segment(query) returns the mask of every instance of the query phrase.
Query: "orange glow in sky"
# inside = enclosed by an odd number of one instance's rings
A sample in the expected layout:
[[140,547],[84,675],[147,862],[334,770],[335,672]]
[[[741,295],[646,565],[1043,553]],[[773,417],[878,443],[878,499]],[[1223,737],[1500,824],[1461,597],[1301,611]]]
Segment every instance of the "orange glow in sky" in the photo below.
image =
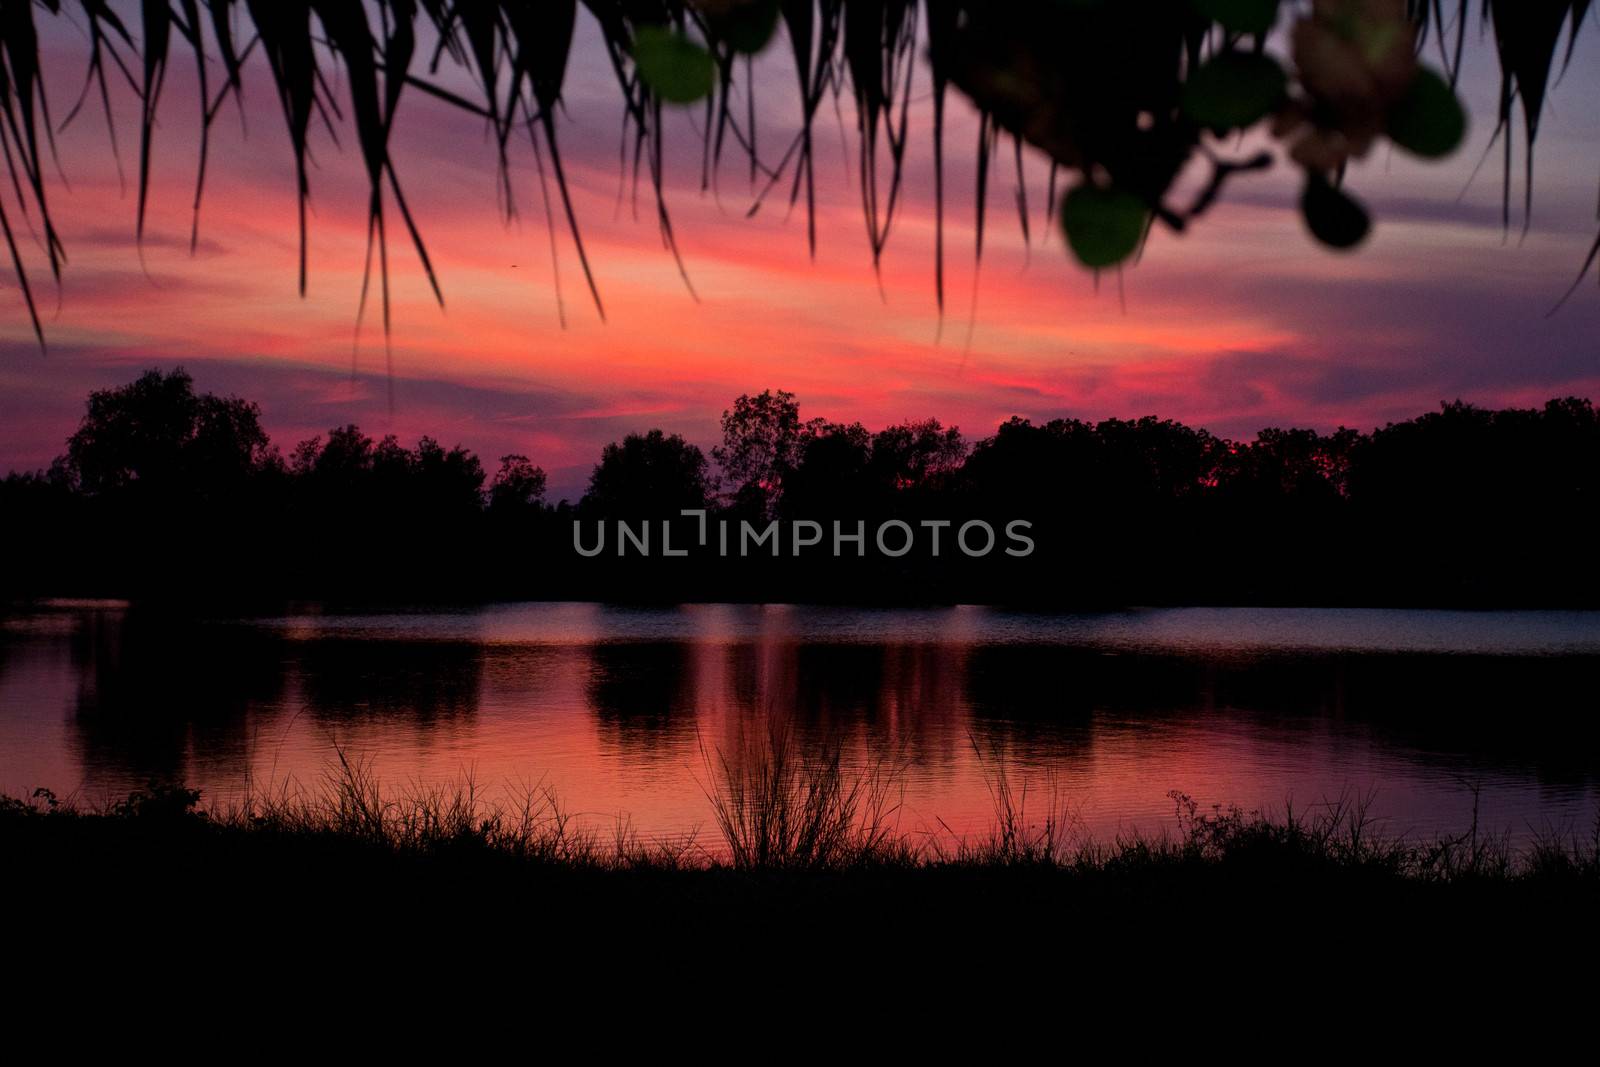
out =
[[[392,361],[386,356],[375,292],[358,345],[354,331],[365,243],[365,182],[354,147],[316,138],[308,296],[297,295],[293,169],[275,98],[260,68],[246,84],[247,135],[234,117],[218,122],[197,250],[187,248],[196,142],[192,70],[176,64],[161,108],[147,237],[142,253],[133,245],[134,192],[119,185],[101,117],[88,108],[59,138],[63,183],[51,195],[69,259],[58,301],[37,247],[27,249],[51,347],[41,356],[15,287],[0,294],[0,469],[40,467],[61,450],[88,390],[121,383],[146,366],[187,365],[201,388],[255,398],[280,446],[350,421],[411,440],[424,432],[493,457],[522,451],[547,468],[556,495],[576,496],[603,443],[656,425],[711,445],[720,412],[737,394],[781,387],[799,395],[803,414],[876,425],[933,415],[981,437],[1006,418],[1167,416],[1235,436],[1282,424],[1372,427],[1458,397],[1485,404],[1535,403],[1554,395],[1595,393],[1600,377],[1600,294],[1587,287],[1557,315],[1547,316],[1592,244],[1600,123],[1578,102],[1595,97],[1600,71],[1586,37],[1541,132],[1533,225],[1526,240],[1501,232],[1497,167],[1467,183],[1490,135],[1497,83],[1489,50],[1479,50],[1462,89],[1475,120],[1468,147],[1442,166],[1376,153],[1349,177],[1378,220],[1374,238],[1353,256],[1321,250],[1302,229],[1289,170],[1240,179],[1190,235],[1156,232],[1137,267],[1099,281],[1073,264],[1043,214],[1047,164],[1034,153],[1026,160],[1032,242],[1021,237],[1009,144],[992,171],[986,246],[974,301],[971,116],[957,98],[947,136],[947,306],[942,320],[934,301],[932,172],[926,138],[912,140],[905,193],[880,275],[873,274],[854,166],[825,107],[817,129],[818,254],[807,256],[803,208],[788,215],[786,180],[753,219],[744,157],[726,158],[716,195],[699,191],[698,111],[675,116],[667,198],[696,301],[659,240],[648,183],[640,187],[637,219],[620,184],[617,150],[621,105],[591,25],[580,25],[561,133],[576,207],[607,315],[600,323],[564,225],[556,241],[566,325],[560,323],[538,175],[525,144],[512,158],[518,215],[509,221],[497,204],[493,149],[478,124],[419,94],[402,104],[395,155],[446,296],[438,309],[397,217],[391,213]],[[795,123],[787,58],[771,58],[759,73],[763,153],[775,159]],[[48,76],[56,100],[72,100],[79,86],[81,44],[62,34],[46,43],[62,57]],[[126,93],[118,102],[126,174],[136,166],[136,102]],[[913,102],[912,124],[927,130],[926,93]]]

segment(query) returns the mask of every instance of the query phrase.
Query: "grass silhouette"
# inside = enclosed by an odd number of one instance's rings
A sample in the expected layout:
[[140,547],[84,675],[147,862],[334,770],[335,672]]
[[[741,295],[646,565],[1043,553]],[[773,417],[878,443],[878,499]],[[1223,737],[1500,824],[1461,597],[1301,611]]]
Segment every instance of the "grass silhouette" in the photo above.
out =
[[829,748],[809,760],[763,737],[709,761],[713,838],[645,839],[621,820],[610,830],[580,826],[543,785],[508,805],[487,804],[470,779],[442,788],[384,789],[366,762],[343,758],[319,788],[261,793],[225,810],[201,807],[193,790],[153,787],[92,811],[40,795],[0,802],[0,905],[8,916],[7,969],[34,990],[76,989],[74,1003],[113,1020],[132,1010],[163,1020],[176,1010],[290,1026],[307,1004],[323,1005],[366,1033],[412,1037],[426,1019],[482,1016],[506,996],[508,1020],[534,1009],[551,1023],[625,1035],[659,1013],[681,1022],[711,1003],[720,1037],[736,1041],[748,1029],[818,1038],[850,1027],[949,1035],[987,1014],[1036,1030],[1068,1009],[1087,1023],[1138,1014],[1143,1026],[1219,1029],[1234,1011],[1254,1033],[1324,1027],[1329,1002],[1412,1013],[1433,1050],[1464,1003],[1492,1005],[1493,1019],[1515,1034],[1516,1003],[1536,999],[1534,1016],[1580,1019],[1591,989],[1572,968],[1600,942],[1600,850],[1593,834],[1548,835],[1521,854],[1477,832],[1429,842],[1402,842],[1376,836],[1361,804],[1343,800],[1311,814],[1271,817],[1177,801],[1179,832],[1094,843],[1075,837],[1050,795],[991,770],[997,815],[991,832],[937,846],[895,825],[893,773],[844,768]]
[[364,854],[446,863],[470,854],[517,866],[607,872],[859,874],[887,869],[908,871],[1032,869],[1077,878],[1202,871],[1239,878],[1287,873],[1370,877],[1415,883],[1574,881],[1600,892],[1600,817],[1587,833],[1544,830],[1522,851],[1479,825],[1476,804],[1472,825],[1458,834],[1415,840],[1383,834],[1371,814],[1372,797],[1345,793],[1311,809],[1271,814],[1228,806],[1204,807],[1184,793],[1173,791],[1176,833],[1134,832],[1101,842],[1086,836],[1051,776],[1041,788],[1016,780],[1001,756],[974,747],[984,765],[994,812],[990,829],[977,835],[958,834],[942,822],[936,830],[901,827],[902,768],[886,758],[854,770],[846,765],[840,744],[802,745],[790,729],[771,726],[740,738],[731,752],[701,748],[714,839],[695,834],[645,838],[622,816],[608,834],[579,821],[548,782],[529,786],[508,801],[490,802],[470,774],[447,784],[385,788],[370,762],[339,751],[324,780],[312,789],[284,782],[222,806],[202,806],[200,792],[178,785],[155,784],[109,803],[89,807],[39,789],[30,798],[0,797],[0,849],[25,841],[167,837],[203,848],[297,841]]

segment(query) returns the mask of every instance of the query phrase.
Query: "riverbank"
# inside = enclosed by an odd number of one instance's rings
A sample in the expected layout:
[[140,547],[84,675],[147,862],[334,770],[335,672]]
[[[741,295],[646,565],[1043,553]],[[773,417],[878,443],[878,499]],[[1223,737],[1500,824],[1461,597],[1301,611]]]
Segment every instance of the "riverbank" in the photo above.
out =
[[605,830],[578,823],[551,787],[532,788],[512,804],[485,802],[469,779],[440,787],[387,791],[364,762],[342,760],[318,789],[286,788],[221,807],[206,807],[198,790],[157,784],[113,802],[89,807],[42,789],[25,798],[0,795],[0,855],[57,883],[90,871],[152,886],[178,877],[243,878],[246,885],[272,882],[278,869],[414,879],[459,878],[543,888],[601,887],[625,894],[671,886],[685,895],[757,899],[767,894],[856,892],[891,886],[958,895],[980,885],[1076,894],[1161,897],[1194,891],[1254,894],[1288,888],[1445,901],[1582,897],[1600,903],[1600,825],[1537,834],[1524,848],[1474,825],[1453,836],[1407,838],[1384,835],[1360,798],[1348,795],[1304,812],[1270,814],[1202,805],[1174,791],[1176,831],[1096,841],[1083,833],[1053,791],[1017,786],[997,762],[988,784],[995,812],[991,828],[976,835],[901,830],[894,768],[846,769],[837,748],[816,755],[780,738],[730,756],[706,755],[708,832],[662,837],[642,835],[623,816]]
[[465,788],[386,797],[353,765],[322,794],[269,798],[225,811],[206,811],[186,789],[151,789],[92,811],[41,796],[0,801],[0,905],[11,918],[10,969],[39,987],[93,985],[92,1002],[161,1007],[144,1021],[209,1003],[246,1022],[308,1009],[391,1021],[486,997],[538,1018],[602,1024],[637,1038],[640,1017],[770,1039],[791,1025],[816,1042],[877,1019],[874,1046],[904,1027],[922,1040],[1015,1016],[1027,1029],[1096,1024],[1091,1004],[1175,1033],[1212,1013],[1244,1006],[1266,1015],[1251,1031],[1297,1033],[1335,1009],[1327,997],[1423,1018],[1491,998],[1499,1018],[1511,1018],[1514,997],[1537,999],[1530,1011],[1580,1012],[1592,987],[1563,978],[1563,962],[1590,959],[1600,937],[1600,861],[1591,834],[1544,840],[1521,852],[1470,831],[1455,838],[1410,843],[1376,836],[1357,804],[1279,818],[1182,806],[1179,834],[1098,844],[1076,838],[1052,810],[1027,811],[1023,796],[996,778],[996,821],[989,834],[943,846],[915,842],[893,828],[891,777],[844,775],[836,763],[800,767],[770,760],[720,775],[708,798],[714,828],[706,841],[649,841],[621,826],[609,834],[579,831],[548,792],[517,808],[486,808]]

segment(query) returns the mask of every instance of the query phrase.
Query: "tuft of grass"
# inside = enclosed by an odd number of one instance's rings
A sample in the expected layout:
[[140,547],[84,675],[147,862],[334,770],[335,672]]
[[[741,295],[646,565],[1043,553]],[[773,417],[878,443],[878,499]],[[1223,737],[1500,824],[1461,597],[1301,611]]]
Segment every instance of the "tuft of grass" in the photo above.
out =
[[700,748],[708,779],[703,785],[726,851],[726,860],[736,869],[822,870],[916,862],[917,851],[899,831],[897,819],[903,792],[896,770],[881,760],[855,773],[846,772],[840,743],[828,743],[819,750],[801,753],[789,727],[772,725],[755,739],[742,733],[732,754]]
[[985,771],[985,780],[993,808],[993,825],[987,833],[975,838],[957,834],[941,820],[944,839],[935,838],[929,846],[937,862],[965,866],[992,867],[1067,867],[1083,861],[1088,844],[1076,813],[1064,800],[1056,774],[1048,771],[1042,788],[1044,807],[1042,817],[1034,818],[1039,806],[1029,798],[1041,794],[1028,779],[1016,784],[1007,769],[1004,753],[997,749],[986,755],[975,735],[968,738]]
[[393,792],[385,789],[370,760],[354,757],[336,748],[336,759],[319,791],[309,792],[287,784],[272,792],[248,794],[243,801],[212,815],[217,826],[268,834],[326,837],[397,854],[423,856],[474,851],[524,863],[580,867],[626,865],[648,861],[670,866],[678,852],[667,848],[657,857],[634,836],[621,833],[609,848],[596,830],[580,828],[552,785],[543,782],[525,787],[505,803],[487,803],[474,776],[468,772],[449,784],[415,785]]
[[1549,828],[1540,831],[1523,859],[1523,870],[1530,876],[1559,881],[1577,881],[1600,885],[1600,814],[1586,834]]

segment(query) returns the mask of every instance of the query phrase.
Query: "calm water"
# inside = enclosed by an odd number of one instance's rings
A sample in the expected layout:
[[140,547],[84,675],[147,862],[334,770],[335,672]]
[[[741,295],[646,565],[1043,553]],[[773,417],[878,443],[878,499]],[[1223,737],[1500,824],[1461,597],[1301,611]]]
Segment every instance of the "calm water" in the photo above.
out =
[[60,604],[0,619],[0,789],[15,794],[40,786],[98,801],[155,779],[184,780],[218,802],[270,783],[320,783],[337,746],[367,759],[396,788],[473,776],[489,793],[547,782],[583,817],[608,824],[624,812],[645,833],[709,829],[704,751],[735,751],[741,735],[777,718],[807,742],[835,736],[857,762],[885,756],[905,764],[902,828],[978,831],[991,821],[985,766],[974,751],[1003,755],[1015,777],[1042,783],[1048,775],[1093,836],[1172,827],[1171,789],[1210,803],[1280,810],[1288,799],[1301,809],[1342,793],[1376,791],[1375,809],[1394,833],[1456,832],[1469,824],[1476,787],[1485,823],[1521,838],[1546,827],[1589,828],[1600,809],[1600,613],[1182,609],[1058,617],[981,609],[875,610],[728,605],[638,609],[586,604],[505,605],[469,611],[174,621],[108,604]]

